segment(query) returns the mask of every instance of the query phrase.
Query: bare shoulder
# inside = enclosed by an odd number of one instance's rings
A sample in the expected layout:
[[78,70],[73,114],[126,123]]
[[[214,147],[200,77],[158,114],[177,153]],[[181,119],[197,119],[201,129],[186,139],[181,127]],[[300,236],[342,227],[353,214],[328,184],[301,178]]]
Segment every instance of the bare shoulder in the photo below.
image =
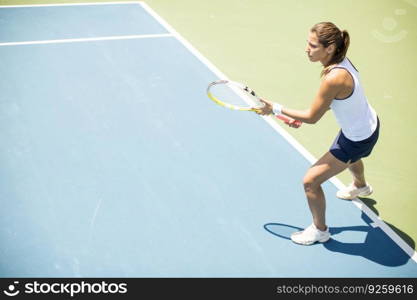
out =
[[323,78],[322,85],[323,90],[328,91],[328,94],[332,96],[337,99],[345,99],[350,96],[353,92],[354,88],[354,81],[352,76],[346,69],[340,68],[334,68]]
[[327,85],[331,87],[343,86],[352,81],[352,77],[350,73],[345,69],[341,68],[335,68],[331,70],[330,71],[330,72],[325,75],[323,79],[323,84]]

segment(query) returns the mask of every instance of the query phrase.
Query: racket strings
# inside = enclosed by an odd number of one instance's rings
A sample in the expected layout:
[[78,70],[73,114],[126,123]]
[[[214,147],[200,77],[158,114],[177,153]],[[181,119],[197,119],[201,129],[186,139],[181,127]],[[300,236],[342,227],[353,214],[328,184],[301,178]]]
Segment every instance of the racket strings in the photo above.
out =
[[248,87],[247,86],[244,88],[244,92],[245,91],[252,95],[252,96],[256,96],[256,93]]
[[219,82],[218,84],[214,84],[210,86],[209,93],[216,99],[223,103],[237,108],[235,109],[244,108],[249,108],[252,106],[246,97],[251,94],[240,87],[236,85],[229,82]]

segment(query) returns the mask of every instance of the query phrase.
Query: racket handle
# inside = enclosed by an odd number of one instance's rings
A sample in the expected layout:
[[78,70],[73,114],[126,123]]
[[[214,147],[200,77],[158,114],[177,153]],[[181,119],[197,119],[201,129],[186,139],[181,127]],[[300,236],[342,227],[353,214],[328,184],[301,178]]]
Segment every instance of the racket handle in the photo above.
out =
[[[292,121],[292,119],[283,115],[278,115],[277,118],[285,122],[286,123],[288,123]],[[294,125],[296,125],[297,128],[301,126],[302,122],[298,120],[295,120]]]

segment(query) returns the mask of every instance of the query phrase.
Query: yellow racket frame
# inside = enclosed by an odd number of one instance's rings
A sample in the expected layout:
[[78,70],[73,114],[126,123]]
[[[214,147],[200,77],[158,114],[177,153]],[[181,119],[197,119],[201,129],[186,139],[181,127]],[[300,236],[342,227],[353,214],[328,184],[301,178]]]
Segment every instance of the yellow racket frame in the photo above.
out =
[[214,96],[210,91],[210,88],[215,85],[220,84],[226,84],[230,83],[231,84],[237,88],[241,89],[243,93],[250,93],[251,89],[250,89],[246,86],[240,83],[228,80],[218,80],[210,83],[207,88],[207,94],[210,99],[219,105],[233,110],[244,111],[255,111],[255,112],[259,111],[259,108],[253,107],[244,107],[231,104],[223,101]]

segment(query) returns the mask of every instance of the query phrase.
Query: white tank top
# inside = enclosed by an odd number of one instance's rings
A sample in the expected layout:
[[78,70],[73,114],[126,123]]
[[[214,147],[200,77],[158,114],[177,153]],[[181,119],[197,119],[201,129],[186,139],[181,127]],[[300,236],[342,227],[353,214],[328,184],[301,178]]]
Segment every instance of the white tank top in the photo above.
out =
[[349,140],[356,141],[360,141],[369,138],[376,129],[377,125],[377,116],[375,111],[368,102],[361,84],[360,81],[359,73],[346,56],[343,61],[331,69],[340,68],[347,70],[354,80],[354,87],[351,95],[344,99],[333,99],[333,100],[330,106],[343,133]]

